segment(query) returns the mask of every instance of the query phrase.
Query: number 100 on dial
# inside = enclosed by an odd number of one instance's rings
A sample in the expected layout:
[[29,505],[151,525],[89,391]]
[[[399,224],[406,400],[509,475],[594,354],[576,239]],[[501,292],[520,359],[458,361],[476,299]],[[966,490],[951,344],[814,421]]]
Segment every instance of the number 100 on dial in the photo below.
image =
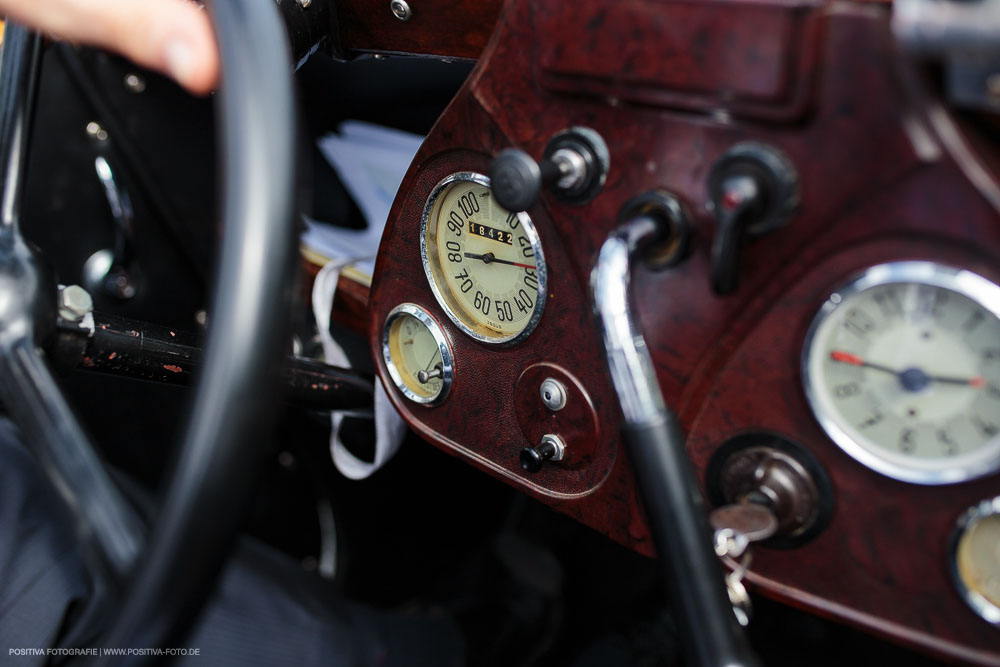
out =
[[512,344],[528,336],[540,320],[546,300],[546,267],[539,237],[529,216],[525,213],[513,214],[503,209],[493,198],[488,177],[473,173],[459,173],[447,177],[434,188],[423,210],[421,236],[421,253],[424,269],[435,296],[450,319],[469,336],[487,343]]

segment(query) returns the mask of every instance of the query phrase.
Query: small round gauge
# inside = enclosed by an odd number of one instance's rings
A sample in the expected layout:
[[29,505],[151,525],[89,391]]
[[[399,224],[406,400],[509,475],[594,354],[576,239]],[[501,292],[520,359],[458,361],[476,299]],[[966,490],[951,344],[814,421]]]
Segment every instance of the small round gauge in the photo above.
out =
[[899,480],[928,485],[955,483],[989,474],[1000,468],[1000,287],[975,273],[928,262],[910,261],[874,266],[830,296],[812,323],[803,350],[803,379],[810,404],[823,429],[845,452],[876,471]]
[[453,379],[453,357],[450,345],[439,325],[429,313],[415,304],[405,303],[393,309],[387,317],[383,333],[382,353],[389,374],[397,388],[409,399],[417,403],[432,405],[441,402],[447,395]]
[[488,177],[473,173],[457,173],[446,178],[433,189],[423,212],[420,242],[424,268],[434,294],[447,315],[462,331],[479,341],[501,344],[513,344],[528,336],[538,323],[546,302],[546,267],[540,240],[529,216],[524,213],[512,214],[502,208],[493,198]]
[[951,569],[954,581],[966,601],[979,615],[989,622],[1000,627],[1000,496],[989,500],[985,500],[978,505],[967,510],[958,522],[952,542]]

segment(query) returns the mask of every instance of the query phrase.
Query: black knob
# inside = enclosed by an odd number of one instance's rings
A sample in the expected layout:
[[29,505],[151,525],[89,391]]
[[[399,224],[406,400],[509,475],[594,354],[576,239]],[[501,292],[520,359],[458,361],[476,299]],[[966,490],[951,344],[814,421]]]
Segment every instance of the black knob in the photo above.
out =
[[547,434],[543,436],[541,444],[534,448],[526,447],[521,450],[520,457],[520,461],[522,468],[528,472],[538,472],[546,461],[557,461],[562,460],[565,450],[565,446],[561,438],[556,435]]
[[543,188],[550,188],[556,197],[568,203],[582,204],[594,197],[603,185],[609,165],[610,158],[605,142],[595,131],[584,127],[575,127],[554,136],[545,149],[543,158],[537,162],[520,149],[506,149],[500,152],[492,162],[490,168],[491,185],[497,202],[508,211],[515,213],[525,211],[535,204]]
[[559,177],[559,169],[553,161],[544,159],[540,165],[521,149],[509,148],[500,152],[493,161],[490,168],[491,185],[494,196],[499,204],[508,211],[513,212],[525,211],[534,205],[543,187],[549,187]]

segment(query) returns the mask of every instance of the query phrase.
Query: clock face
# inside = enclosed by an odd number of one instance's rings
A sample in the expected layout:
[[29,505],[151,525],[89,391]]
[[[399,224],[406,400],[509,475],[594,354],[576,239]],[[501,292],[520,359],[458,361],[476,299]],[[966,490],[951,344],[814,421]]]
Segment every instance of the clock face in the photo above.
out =
[[901,262],[874,267],[830,296],[814,320],[803,351],[803,377],[810,404],[824,430],[843,450],[872,469],[896,479],[923,484],[947,484],[982,476],[1000,467],[1000,287],[973,273],[926,262]]
[[383,358],[392,380],[399,391],[411,401],[427,405],[436,405],[446,398],[454,376],[453,358],[449,342],[433,317],[417,304],[401,304],[392,310],[388,316],[383,331]]
[[530,218],[525,213],[513,214],[500,207],[492,196],[488,178],[478,174],[464,173],[450,176],[436,186],[425,206],[421,238],[421,249],[425,272],[437,300],[451,320],[469,336],[487,343],[515,343],[530,334],[541,316],[546,300],[546,268],[540,241]]

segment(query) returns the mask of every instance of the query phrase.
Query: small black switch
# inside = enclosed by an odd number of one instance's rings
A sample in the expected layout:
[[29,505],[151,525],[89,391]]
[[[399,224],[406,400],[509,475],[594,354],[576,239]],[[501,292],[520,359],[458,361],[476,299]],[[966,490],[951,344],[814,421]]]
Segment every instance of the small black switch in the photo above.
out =
[[542,438],[541,444],[534,448],[526,447],[521,450],[520,461],[522,468],[528,472],[538,472],[546,461],[559,461],[563,459],[565,454],[565,444],[559,435],[546,434]]
[[785,225],[797,208],[800,200],[797,174],[791,162],[778,150],[760,143],[749,142],[736,145],[724,154],[714,165],[709,175],[708,187],[709,201],[715,214],[717,225],[711,253],[711,279],[713,291],[721,295],[734,291],[738,285],[740,263],[743,247],[750,239],[761,237]]

